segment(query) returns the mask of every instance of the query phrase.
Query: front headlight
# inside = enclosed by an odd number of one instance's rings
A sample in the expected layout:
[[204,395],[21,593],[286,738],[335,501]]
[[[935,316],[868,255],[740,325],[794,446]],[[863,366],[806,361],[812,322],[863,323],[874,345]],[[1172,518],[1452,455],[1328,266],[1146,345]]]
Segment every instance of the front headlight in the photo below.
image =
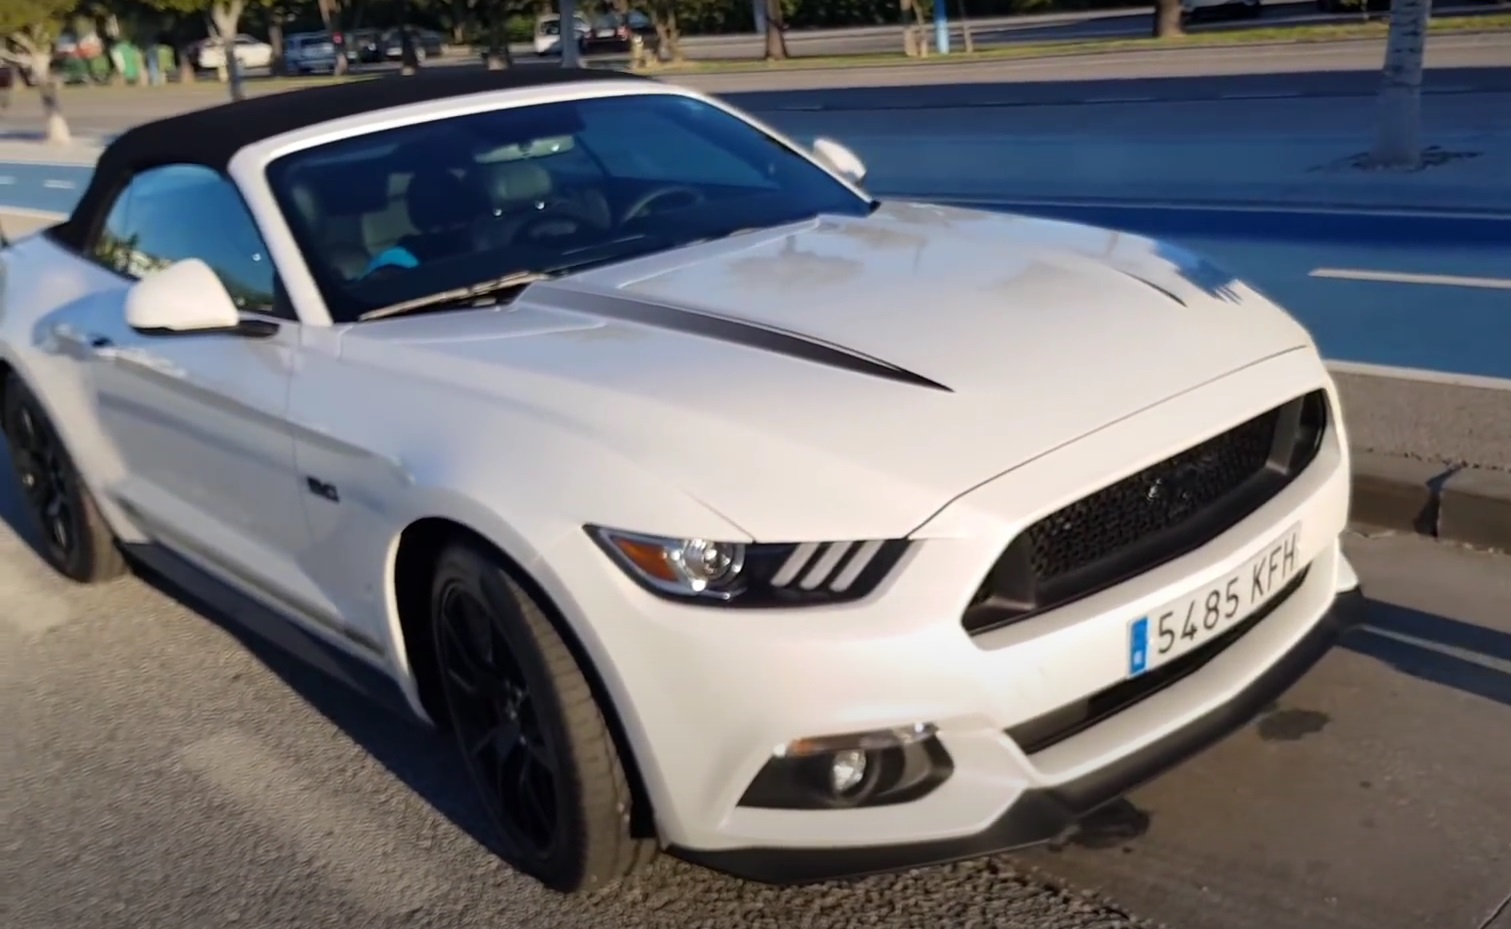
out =
[[758,544],[691,538],[670,538],[587,525],[587,532],[625,573],[649,591],[671,599],[741,607],[773,607],[828,604],[855,601],[869,594],[889,575],[909,546],[907,540],[881,540],[817,543]]

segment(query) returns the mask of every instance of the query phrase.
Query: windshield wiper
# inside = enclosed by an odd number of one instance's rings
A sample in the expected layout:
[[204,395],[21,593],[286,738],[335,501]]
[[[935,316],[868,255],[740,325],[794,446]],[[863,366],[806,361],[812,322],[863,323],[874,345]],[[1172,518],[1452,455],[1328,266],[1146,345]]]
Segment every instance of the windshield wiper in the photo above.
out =
[[516,271],[506,275],[458,288],[424,296],[370,310],[359,315],[357,320],[366,321],[395,316],[417,311],[470,303],[524,287],[535,282],[553,279],[558,274],[538,271]]

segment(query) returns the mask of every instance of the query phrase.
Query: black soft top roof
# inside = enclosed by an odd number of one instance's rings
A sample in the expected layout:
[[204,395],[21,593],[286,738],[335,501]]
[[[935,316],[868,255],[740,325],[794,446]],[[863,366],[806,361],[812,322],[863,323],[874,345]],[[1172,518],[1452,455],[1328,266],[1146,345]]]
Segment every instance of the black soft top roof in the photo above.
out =
[[533,68],[496,70],[459,66],[426,70],[412,76],[391,76],[266,95],[206,108],[139,125],[118,136],[100,156],[90,182],[68,219],[51,230],[53,239],[71,248],[82,249],[109,209],[115,197],[134,174],[165,164],[200,164],[222,172],[239,150],[264,139],[342,118],[389,108],[483,92],[544,86],[590,80],[646,80],[625,72],[602,69]]

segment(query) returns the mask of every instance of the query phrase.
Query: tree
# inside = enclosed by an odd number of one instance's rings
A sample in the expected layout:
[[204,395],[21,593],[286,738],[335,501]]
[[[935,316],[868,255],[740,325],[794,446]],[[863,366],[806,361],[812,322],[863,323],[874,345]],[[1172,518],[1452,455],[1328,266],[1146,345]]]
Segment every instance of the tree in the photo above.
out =
[[[207,13],[212,34],[211,38],[218,42],[223,52],[231,100],[244,100],[245,91],[240,64],[236,56],[236,38],[239,32],[240,19],[249,2],[264,6],[273,6],[273,0],[150,0],[153,7],[162,11],[186,14]],[[338,62],[344,58],[338,51]]]
[[410,8],[409,0],[399,0],[399,30],[401,54],[401,74],[408,76],[414,75],[420,67],[409,18]]
[[1152,30],[1153,37],[1163,38],[1178,37],[1184,35],[1183,18],[1180,0],[1156,0]]
[[45,141],[54,144],[68,144],[71,140],[71,134],[61,109],[58,81],[51,68],[53,50],[64,23],[73,10],[76,0],[5,0],[0,5],[0,59],[13,64],[30,75],[40,94],[45,120]]
[[909,57],[927,57],[928,53],[923,4],[929,0],[899,0],[899,16],[903,31],[904,52]]
[[684,55],[681,45],[681,27],[678,16],[679,7],[684,0],[649,0],[646,6],[657,36],[657,58],[662,61],[677,63],[683,61]]
[[765,36],[765,57],[767,61],[786,60],[789,56],[785,39],[785,18],[781,0],[765,0],[764,30]]
[[1379,103],[1379,120],[1376,138],[1370,160],[1381,167],[1414,168],[1420,164],[1420,98],[1426,38],[1431,11],[1431,0],[1393,0]]

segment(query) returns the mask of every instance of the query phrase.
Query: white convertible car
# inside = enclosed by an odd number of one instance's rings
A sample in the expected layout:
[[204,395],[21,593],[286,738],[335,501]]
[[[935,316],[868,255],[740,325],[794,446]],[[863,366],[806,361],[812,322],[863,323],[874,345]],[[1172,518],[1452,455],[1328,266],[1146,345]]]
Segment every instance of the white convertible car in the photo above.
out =
[[1348,452],[1333,385],[1307,332],[1263,296],[1188,252],[1143,238],[1048,220],[870,198],[856,156],[831,141],[806,149],[724,104],[684,88],[602,71],[453,71],[267,96],[139,126],[107,149],[73,216],[0,252],[4,432],[47,562],[79,583],[105,580],[136,564],[277,614],[394,684],[421,719],[451,728],[510,864],[563,892],[602,886],[663,849],[712,868],[769,882],[813,881],[960,859],[1062,837],[1085,815],[1243,724],[1311,667],[1365,607],[1338,540],[1349,508]]

